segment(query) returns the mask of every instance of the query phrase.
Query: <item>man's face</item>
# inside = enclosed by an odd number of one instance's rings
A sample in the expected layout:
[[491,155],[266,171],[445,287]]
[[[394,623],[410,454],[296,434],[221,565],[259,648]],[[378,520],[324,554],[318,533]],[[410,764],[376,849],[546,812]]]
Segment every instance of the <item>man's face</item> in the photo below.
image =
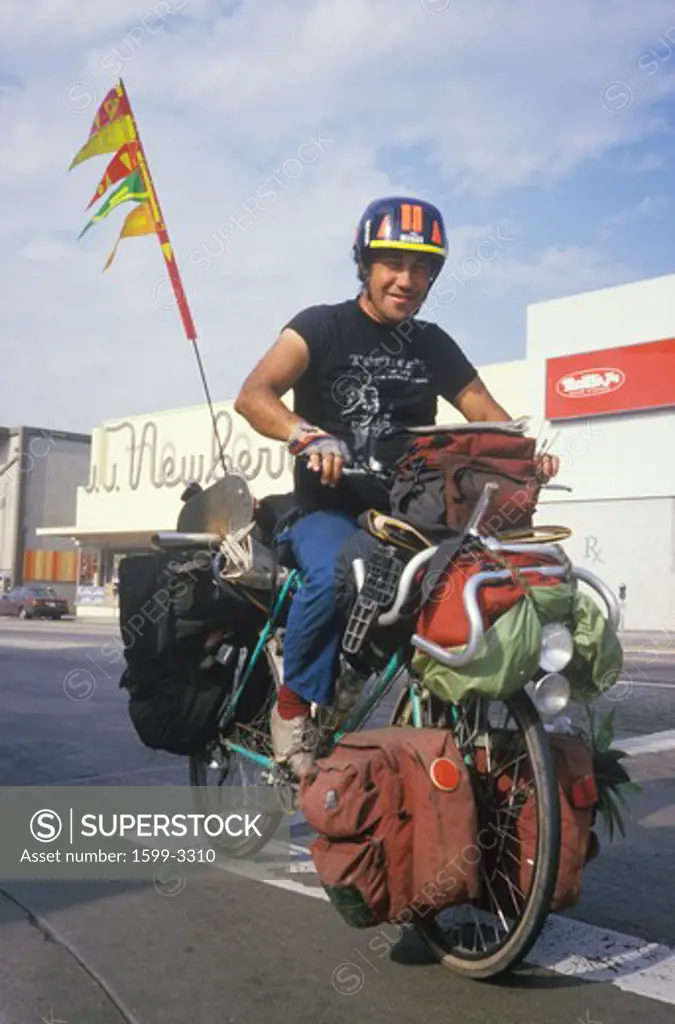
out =
[[431,275],[431,264],[425,254],[392,250],[378,253],[371,264],[369,279],[369,297],[377,313],[385,320],[396,323],[402,322],[414,314],[421,304],[428,288]]

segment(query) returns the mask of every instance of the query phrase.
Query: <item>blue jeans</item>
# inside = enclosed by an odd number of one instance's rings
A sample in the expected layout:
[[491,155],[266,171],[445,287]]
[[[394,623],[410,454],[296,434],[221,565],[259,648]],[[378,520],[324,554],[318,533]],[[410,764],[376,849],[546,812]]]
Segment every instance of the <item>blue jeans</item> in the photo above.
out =
[[333,511],[316,511],[308,514],[299,520],[280,538],[291,542],[294,557],[303,574],[303,585],[295,594],[290,608],[284,642],[284,684],[305,700],[329,707],[332,698],[341,638],[344,627],[344,619],[337,606],[334,582],[334,570],[338,554],[344,545],[358,529],[356,521],[341,513]]

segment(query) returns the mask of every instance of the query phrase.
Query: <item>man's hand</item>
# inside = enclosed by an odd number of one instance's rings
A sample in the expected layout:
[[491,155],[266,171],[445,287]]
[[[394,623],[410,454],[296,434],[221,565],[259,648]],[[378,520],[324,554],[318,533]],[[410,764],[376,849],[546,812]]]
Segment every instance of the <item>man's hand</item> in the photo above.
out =
[[319,428],[303,423],[294,431],[289,440],[288,447],[291,454],[297,457],[307,457],[310,468],[315,472],[321,472],[321,484],[333,487],[337,485],[345,462],[351,462],[347,446],[341,441]]
[[325,451],[320,454],[315,452],[309,457],[309,465],[312,470],[316,472],[321,472],[321,483],[332,487],[336,486],[340,477],[344,463],[344,458],[340,455]]
[[545,483],[553,477],[557,475],[560,465],[559,457],[547,454],[541,455],[535,455],[536,474],[541,483]]

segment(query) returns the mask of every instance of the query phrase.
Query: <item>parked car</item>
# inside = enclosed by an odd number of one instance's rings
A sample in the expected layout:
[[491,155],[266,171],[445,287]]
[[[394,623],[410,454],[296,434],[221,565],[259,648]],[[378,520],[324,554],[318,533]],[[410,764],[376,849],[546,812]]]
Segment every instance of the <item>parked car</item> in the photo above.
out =
[[54,588],[50,586],[40,585],[27,585],[10,590],[8,593],[0,595],[0,616],[14,616],[24,619],[30,618],[47,617],[54,619],[61,619],[63,615],[68,614],[70,610],[67,600],[58,596]]

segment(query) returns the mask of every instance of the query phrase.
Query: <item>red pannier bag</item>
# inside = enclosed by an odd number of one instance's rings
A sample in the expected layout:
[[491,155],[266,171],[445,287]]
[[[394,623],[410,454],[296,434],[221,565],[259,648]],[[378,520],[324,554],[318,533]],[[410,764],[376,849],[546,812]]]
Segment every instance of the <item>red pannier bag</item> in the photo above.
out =
[[[485,631],[526,594],[526,588],[518,579],[518,570],[530,566],[560,566],[560,562],[553,557],[532,553],[505,553],[497,560],[485,551],[458,555],[434,584],[418,618],[417,631],[419,635],[446,648],[465,645],[469,641],[470,627],[463,601],[464,588],[469,580],[478,573],[487,570],[501,571],[507,566],[515,569],[512,578],[501,581],[490,581],[477,591],[477,602],[482,614]],[[528,572],[524,577],[528,586],[555,586],[561,582],[561,575],[549,576],[544,574]]]
[[349,734],[302,779],[298,803],[310,826],[320,833],[310,849],[321,884],[344,921],[355,927],[369,927],[390,921],[409,922],[415,912],[422,914],[478,899],[480,895],[479,852],[477,844],[477,813],[470,776],[450,733],[444,730],[392,727]]
[[[581,898],[584,868],[599,855],[599,843],[593,827],[598,800],[598,794],[590,749],[580,736],[549,733],[548,738],[552,750],[558,785],[561,815],[561,844],[559,870],[550,912],[559,912],[576,905]],[[522,800],[515,815],[511,806],[506,813],[507,801],[512,801],[514,791],[512,773],[499,776],[498,785],[504,796],[502,821],[513,822],[508,828],[502,825],[499,831],[502,840],[492,854],[499,852],[499,872],[507,874],[508,881],[499,875],[492,878],[492,889],[502,906],[513,907],[513,888],[526,896],[531,883],[536,855],[537,834],[536,799],[531,790],[529,763],[525,762],[517,780],[517,788]]]
[[505,428],[480,429],[470,427],[453,432],[417,436],[408,446],[397,464],[395,478],[390,494],[391,514],[407,521],[423,531],[437,532],[450,531],[461,533],[465,528],[486,483],[491,480],[499,485],[492,498],[484,524],[493,533],[511,528],[531,527],[541,487],[536,475],[536,440]]

